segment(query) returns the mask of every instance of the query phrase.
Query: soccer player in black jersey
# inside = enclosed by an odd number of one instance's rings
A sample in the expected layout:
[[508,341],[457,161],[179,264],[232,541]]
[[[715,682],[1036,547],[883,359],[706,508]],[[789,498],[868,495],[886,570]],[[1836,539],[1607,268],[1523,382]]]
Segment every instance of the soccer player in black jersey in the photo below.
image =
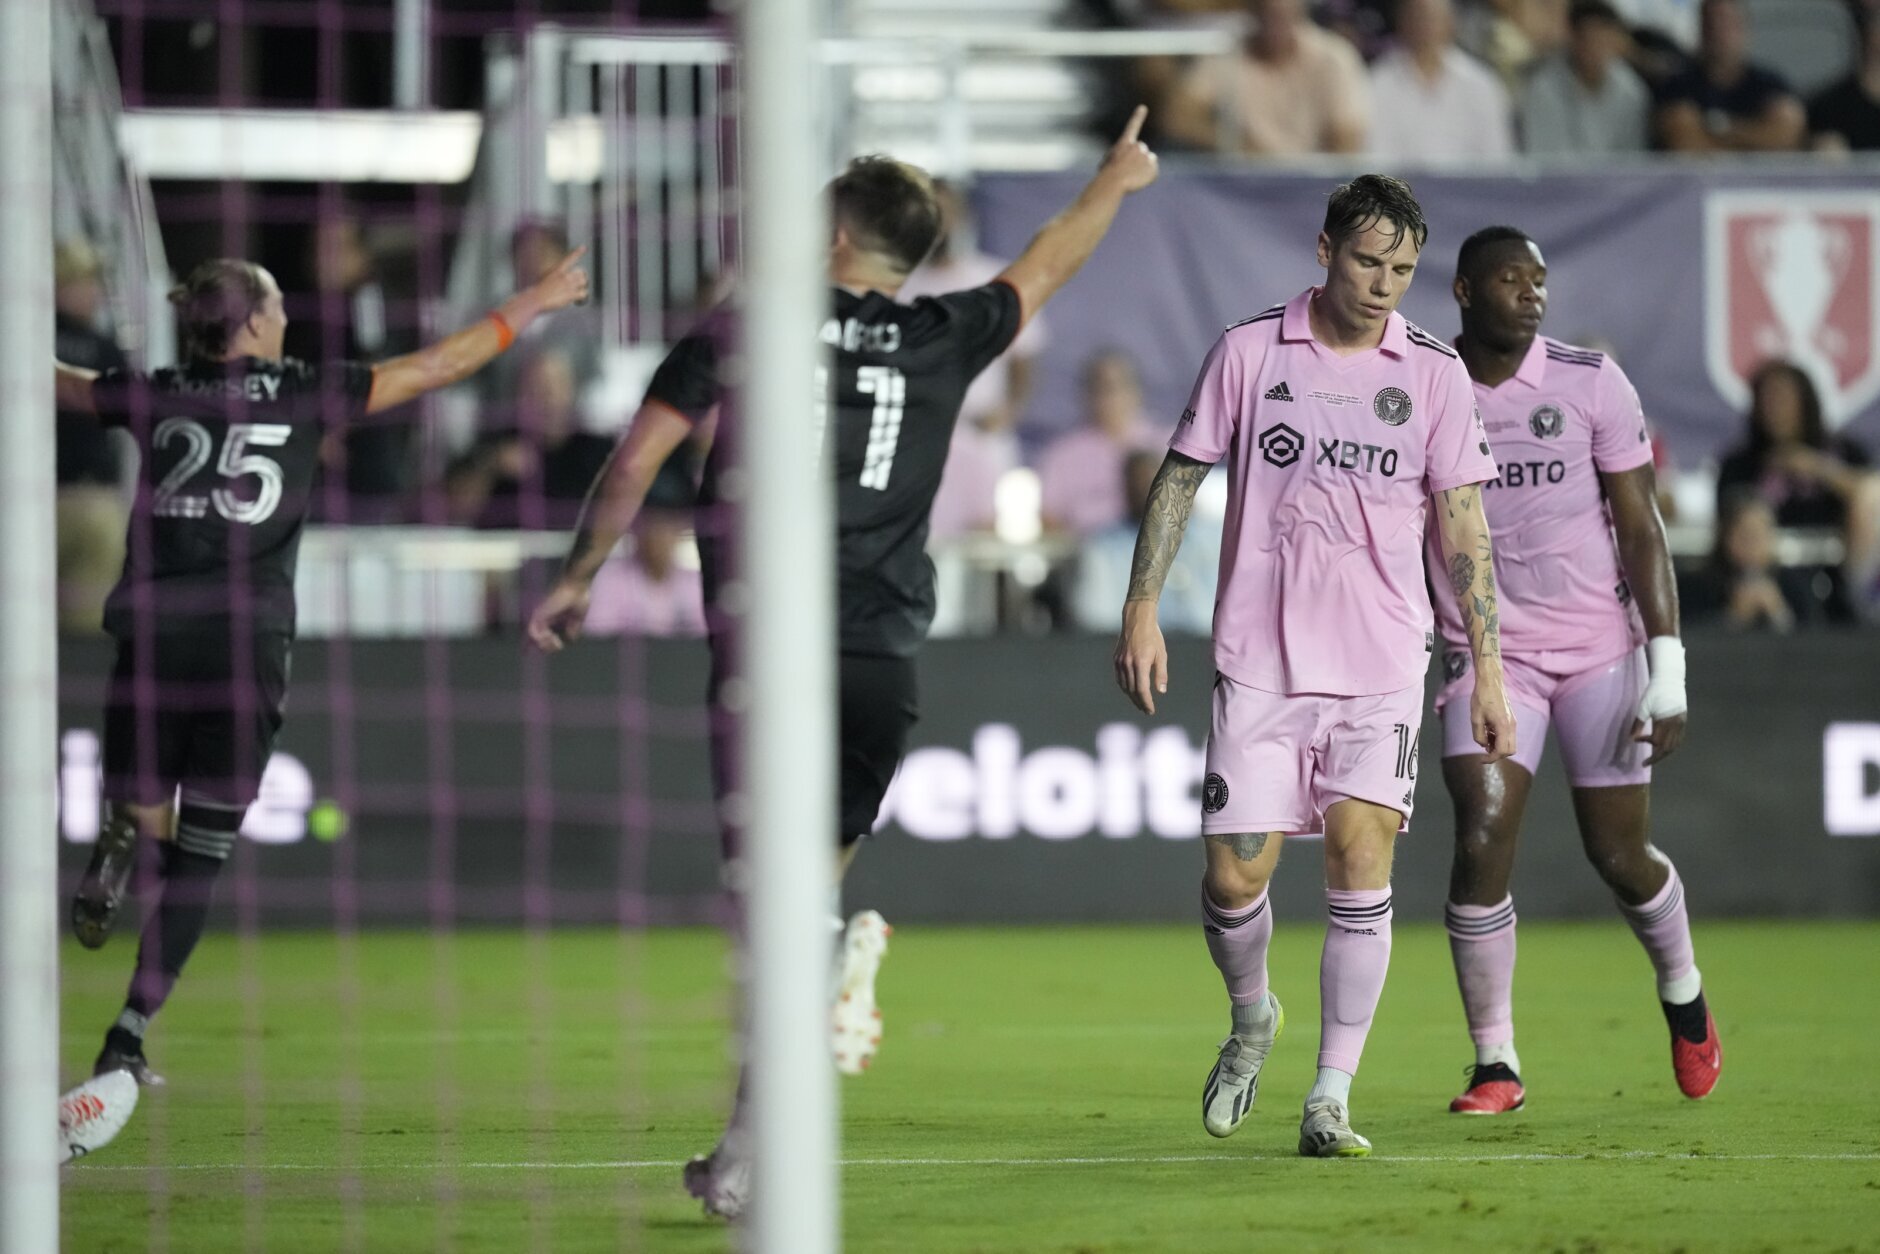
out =
[[372,366],[348,361],[319,367],[282,356],[285,316],[281,291],[268,271],[242,260],[205,261],[171,294],[183,336],[184,364],[150,374],[57,367],[58,409],[130,431],[143,459],[122,577],[108,598],[104,623],[118,644],[103,734],[106,810],[102,831],[71,908],[74,932],[88,948],[103,945],[140,863],[139,892],[161,896],[146,922],[125,1009],[109,1032],[94,1070],[127,1069],[143,1084],[161,1083],[143,1055],[143,1036],[203,931],[213,885],[257,790],[282,720],[295,615],[294,574],[322,438],[337,424],[359,421],[466,378],[499,355],[537,317],[585,299],[588,283],[577,250],[541,281],[509,298],[485,319],[423,350]]
[[[840,865],[846,868],[858,840],[871,829],[917,716],[914,658],[930,627],[935,604],[933,567],[925,552],[931,509],[965,391],[975,376],[1009,347],[1023,325],[1087,260],[1108,230],[1125,196],[1154,182],[1157,158],[1137,138],[1147,110],[1139,108],[1081,195],[1039,232],[1023,254],[987,286],[899,305],[894,295],[935,243],[941,220],[930,177],[912,166],[883,157],[860,157],[830,184],[829,307],[821,327],[804,327],[805,348],[819,336],[829,352],[817,378],[825,460],[836,482],[839,685]],[[595,573],[633,523],[657,468],[726,397],[718,366],[728,328],[719,314],[676,344],[657,371],[624,438],[592,490],[563,573],[529,623],[533,642],[552,653],[580,631]],[[713,701],[734,664],[734,636],[718,610],[729,557],[719,477],[727,438],[736,439],[737,419],[723,421],[703,478],[698,526],[713,653]],[[687,1168],[687,1186],[713,1212],[735,1216],[743,1207],[748,1177],[736,1115],[717,1151]],[[869,990],[838,1013],[838,1061],[846,1072],[865,1067],[880,1036]],[[712,747],[717,786],[725,794],[735,776],[729,736],[720,731]],[[727,826],[726,854],[735,855],[738,834]],[[857,918],[880,928],[878,914]]]

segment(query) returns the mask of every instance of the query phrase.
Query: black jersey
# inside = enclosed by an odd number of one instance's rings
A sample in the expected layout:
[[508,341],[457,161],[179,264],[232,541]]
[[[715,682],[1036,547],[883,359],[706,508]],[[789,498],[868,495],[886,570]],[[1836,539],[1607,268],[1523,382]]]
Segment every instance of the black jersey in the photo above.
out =
[[[839,647],[843,653],[906,657],[917,652],[934,615],[934,572],[925,551],[930,515],[965,392],[974,377],[1010,346],[1021,325],[1020,301],[1011,285],[998,281],[983,287],[902,305],[876,291],[860,296],[838,288],[831,293],[833,312],[820,331],[830,359],[818,371],[815,413],[837,489]],[[699,422],[719,403],[722,394],[717,365],[726,324],[716,319],[679,341],[654,375],[646,397]],[[701,523],[700,541],[706,597],[713,603],[724,572],[721,529]],[[728,431],[721,431],[705,469],[700,505],[714,505]],[[760,401],[751,421],[764,420]]]
[[131,635],[141,617],[149,614],[159,630],[176,630],[245,615],[257,630],[293,632],[297,552],[324,436],[329,427],[363,415],[371,387],[371,367],[353,362],[317,367],[293,359],[271,362],[250,358],[140,374],[110,371],[95,381],[92,395],[102,423],[130,430],[142,455],[139,489],[130,524],[124,573],[106,603],[105,628],[119,637]]

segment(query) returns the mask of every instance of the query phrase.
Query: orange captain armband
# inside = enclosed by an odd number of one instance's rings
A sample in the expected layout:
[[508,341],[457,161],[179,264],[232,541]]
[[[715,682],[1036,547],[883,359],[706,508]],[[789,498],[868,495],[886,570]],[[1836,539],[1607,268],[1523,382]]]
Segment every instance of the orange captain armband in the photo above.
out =
[[514,331],[500,313],[494,310],[489,313],[488,318],[494,325],[499,338],[499,352],[505,351],[513,345],[516,337]]

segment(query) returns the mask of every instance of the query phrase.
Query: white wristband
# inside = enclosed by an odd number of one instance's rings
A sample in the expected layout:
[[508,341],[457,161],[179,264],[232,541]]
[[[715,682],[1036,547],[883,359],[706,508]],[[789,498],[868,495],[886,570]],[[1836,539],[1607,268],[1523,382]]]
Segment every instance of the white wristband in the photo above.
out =
[[1686,714],[1688,706],[1685,688],[1686,668],[1684,647],[1678,638],[1669,636],[1651,637],[1647,644],[1649,679],[1637,710],[1637,717],[1648,722],[1656,718]]
[[1646,646],[1649,672],[1652,679],[1665,679],[1683,686],[1686,678],[1686,657],[1684,647],[1677,636],[1655,636],[1650,638]]

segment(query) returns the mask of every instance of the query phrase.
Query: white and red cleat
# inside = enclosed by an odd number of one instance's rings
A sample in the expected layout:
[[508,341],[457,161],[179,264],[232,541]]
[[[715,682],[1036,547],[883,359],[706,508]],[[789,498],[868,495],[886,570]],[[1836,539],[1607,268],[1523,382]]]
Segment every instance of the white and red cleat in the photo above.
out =
[[851,917],[844,936],[841,973],[832,1009],[832,1046],[837,1069],[844,1075],[858,1075],[869,1068],[882,1040],[882,1016],[876,1004],[874,983],[893,930],[878,912],[869,909]]
[[1497,1062],[1473,1066],[1469,1087],[1449,1104],[1450,1113],[1473,1115],[1496,1115],[1522,1109],[1526,1094],[1516,1072],[1504,1063]]
[[126,1126],[138,1102],[139,1086],[130,1073],[123,1070],[114,1070],[92,1078],[62,1096],[58,1108],[62,1162],[69,1162],[104,1147]]

